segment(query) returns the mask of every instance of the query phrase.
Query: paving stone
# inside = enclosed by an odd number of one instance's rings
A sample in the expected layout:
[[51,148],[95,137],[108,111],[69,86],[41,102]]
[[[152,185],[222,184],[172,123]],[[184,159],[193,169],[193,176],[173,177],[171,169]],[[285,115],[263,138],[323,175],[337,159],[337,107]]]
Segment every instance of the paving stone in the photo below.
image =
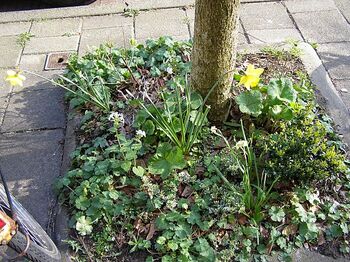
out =
[[21,58],[19,67],[22,69],[33,71],[42,71],[44,68],[47,55],[45,54],[34,54],[30,55],[22,55]]
[[20,22],[16,23],[12,23],[0,24],[0,36],[7,36],[14,35],[18,35],[25,32],[28,32],[30,28],[31,23],[29,22]]
[[347,107],[350,113],[350,79],[347,80],[335,80],[334,83],[337,90],[338,90],[341,97],[343,101]]
[[8,99],[8,95],[11,90],[11,87],[5,82],[4,77],[6,74],[6,70],[2,69],[0,69],[0,125],[1,125],[4,115],[7,105]]
[[58,19],[39,21],[34,21],[30,31],[33,34],[37,37],[58,36],[70,35],[79,34],[81,30],[81,24],[82,22],[80,18],[67,18],[63,19]]
[[22,48],[17,44],[17,36],[3,36],[5,37],[0,37],[0,52],[1,56],[0,63],[0,68],[3,67],[14,67],[18,65],[19,60]]
[[289,16],[285,7],[281,3],[277,3],[273,2],[274,3],[253,3],[245,4],[241,6],[241,11],[240,11],[242,23],[246,30],[251,30],[274,29],[294,28],[294,24]]
[[136,38],[137,40],[149,38],[157,38],[164,35],[178,37],[185,39],[189,39],[189,33],[188,26],[186,23],[186,14],[183,10],[175,9],[170,9],[168,10],[161,10],[145,12],[141,12],[136,18]]
[[332,10],[336,10],[337,8],[333,0],[321,0],[323,1],[317,0],[289,0],[284,2],[288,9],[291,13],[304,12],[319,11]]
[[129,8],[138,9],[163,8],[168,7],[166,8],[175,7],[181,7],[195,4],[195,0],[146,0],[148,1],[142,0],[128,0],[127,3],[129,4]]
[[62,154],[62,147],[61,142],[64,137],[63,130],[49,130],[25,133],[5,134],[0,134],[0,165],[3,173],[8,183],[10,191],[44,228],[47,226],[49,215],[49,210],[52,206],[52,201],[54,197],[52,186],[55,180],[60,174],[60,166]]
[[[194,8],[188,8],[190,9],[186,9],[187,21],[190,25],[190,37],[192,38],[194,34],[194,28],[195,12]],[[247,43],[247,40],[244,34],[244,31],[241,22],[239,22],[238,37],[238,43],[240,44]]]
[[5,80],[6,75],[7,73],[7,69],[0,69],[0,97],[4,97],[8,95],[11,90],[11,86]]
[[298,40],[302,41],[303,40],[298,30],[294,29],[267,29],[265,30],[251,30],[247,31],[248,37],[251,43],[255,44],[266,43],[278,43],[283,42],[289,39]]
[[1,129],[2,132],[8,132],[26,130],[36,129],[65,127],[65,117],[64,94],[63,90],[56,88],[50,88],[52,89],[29,91],[12,94],[10,100]]
[[80,36],[58,36],[56,37],[35,37],[30,39],[26,45],[23,53],[26,54],[45,53],[59,51],[77,51]]
[[[27,73],[25,73],[26,79],[23,84],[23,87],[16,86],[12,91],[14,93],[18,93],[24,91],[46,90],[47,89],[59,89],[59,87],[53,85],[50,81],[52,79],[57,79],[58,75],[62,74],[64,70],[52,70],[48,71],[36,71],[35,73],[41,76],[41,77]],[[26,69],[25,66],[24,69]],[[35,71],[30,71],[33,72]]]
[[329,73],[332,79],[350,79],[350,42],[343,42],[345,43],[340,43],[320,44],[317,49],[318,52],[325,67]]
[[350,1],[348,0],[335,0],[335,2],[340,11],[344,16],[347,20],[350,25]]
[[350,1],[348,0],[334,0],[336,5],[337,5],[337,6],[341,11],[345,9],[350,9]]
[[338,10],[332,10],[330,11],[310,12],[306,14],[304,13],[297,13],[293,15],[294,18],[299,28],[305,39],[309,42],[315,42],[320,43],[331,42],[346,41],[350,40],[350,28],[346,21],[339,12]]
[[5,113],[8,100],[6,96],[0,95],[0,126],[1,128],[1,123],[3,120]]
[[113,14],[115,15],[97,16],[85,17],[83,20],[83,29],[91,29],[106,28],[110,27],[129,26],[133,26],[133,18],[131,17],[126,17],[120,14]]
[[95,29],[83,30],[81,37],[79,48],[79,54],[81,55],[90,50],[94,49],[100,45],[106,43],[112,43],[116,46],[121,47],[125,47],[129,46],[129,42],[132,37],[133,39],[133,31],[131,26],[122,26],[118,27],[105,28]]

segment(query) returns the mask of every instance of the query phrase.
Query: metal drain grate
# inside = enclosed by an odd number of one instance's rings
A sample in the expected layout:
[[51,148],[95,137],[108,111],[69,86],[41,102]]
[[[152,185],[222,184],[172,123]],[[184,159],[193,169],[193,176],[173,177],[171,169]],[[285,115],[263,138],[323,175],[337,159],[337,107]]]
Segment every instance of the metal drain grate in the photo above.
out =
[[61,52],[57,53],[49,53],[47,56],[46,62],[45,65],[45,70],[55,70],[64,69],[66,68],[68,59],[71,53],[64,52]]

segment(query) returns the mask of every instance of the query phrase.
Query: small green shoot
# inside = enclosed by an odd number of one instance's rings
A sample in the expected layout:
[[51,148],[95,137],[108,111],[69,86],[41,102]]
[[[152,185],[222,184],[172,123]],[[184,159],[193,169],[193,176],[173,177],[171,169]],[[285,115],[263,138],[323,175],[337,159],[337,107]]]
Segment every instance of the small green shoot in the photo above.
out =
[[19,35],[16,42],[17,42],[17,44],[21,46],[23,49],[27,43],[28,42],[29,42],[31,38],[35,36],[36,35],[34,35],[29,32],[24,32],[20,34]]

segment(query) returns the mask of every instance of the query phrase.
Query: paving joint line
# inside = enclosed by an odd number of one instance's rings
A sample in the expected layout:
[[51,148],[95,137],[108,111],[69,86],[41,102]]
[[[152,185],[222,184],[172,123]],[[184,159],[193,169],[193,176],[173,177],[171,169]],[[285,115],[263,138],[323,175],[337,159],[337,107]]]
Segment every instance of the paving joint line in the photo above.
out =
[[187,9],[185,6],[183,9],[185,13],[186,19],[187,19],[186,23],[190,38],[191,39],[193,39],[194,31],[192,34],[191,29],[191,22],[188,14]]
[[79,17],[80,21],[79,30],[80,30],[78,43],[76,52],[78,53],[76,54],[79,54],[80,46],[82,37],[83,31],[84,20],[83,17]]
[[248,37],[248,33],[244,25],[242,20],[240,19],[242,18],[239,18],[239,22],[241,25],[243,30],[243,34],[248,44],[251,44],[250,38]]
[[299,32],[301,36],[303,41],[306,42],[308,42],[305,39],[304,34],[303,36],[302,32],[296,22],[292,14],[288,8],[285,4],[285,3],[283,0],[281,3],[284,7],[286,10],[286,11],[294,26],[294,30],[295,29]]
[[51,127],[53,128],[47,127],[43,127],[45,128],[38,128],[28,129],[12,131],[2,131],[1,130],[0,135],[9,135],[22,134],[38,132],[45,131],[63,130],[65,129],[62,127]]

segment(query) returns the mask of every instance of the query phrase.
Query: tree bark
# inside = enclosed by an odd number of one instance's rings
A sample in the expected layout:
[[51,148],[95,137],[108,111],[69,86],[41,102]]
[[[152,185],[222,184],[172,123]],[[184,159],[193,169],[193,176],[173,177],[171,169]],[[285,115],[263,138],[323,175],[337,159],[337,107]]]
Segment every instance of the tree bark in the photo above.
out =
[[196,0],[195,7],[195,18],[194,43],[192,53],[191,87],[205,97],[217,81],[221,80],[208,98],[207,103],[211,108],[209,115],[209,119],[213,122],[221,122],[226,119],[230,104],[229,97],[233,73],[229,73],[234,67],[236,56],[237,31],[238,19],[239,18],[238,11],[240,0]]

